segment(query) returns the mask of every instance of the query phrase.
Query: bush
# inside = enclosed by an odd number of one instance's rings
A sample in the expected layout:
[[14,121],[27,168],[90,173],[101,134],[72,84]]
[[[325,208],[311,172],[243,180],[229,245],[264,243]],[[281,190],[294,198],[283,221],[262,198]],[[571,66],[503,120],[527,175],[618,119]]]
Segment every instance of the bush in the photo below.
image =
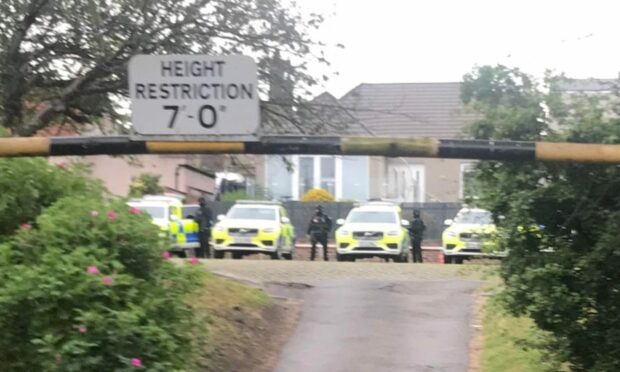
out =
[[195,333],[200,331],[191,308],[186,304],[186,296],[200,284],[198,270],[179,269],[165,259],[163,243],[158,236],[159,231],[148,216],[128,207],[123,201],[104,201],[95,198],[69,197],[59,201],[39,216],[34,227],[26,225],[9,241],[0,246],[0,359],[0,371],[111,371],[135,369],[139,364],[151,371],[165,371],[191,369],[192,353],[197,344]]
[[94,198],[100,198],[104,189],[101,184],[86,177],[88,169],[80,164],[69,166],[61,162],[58,166],[49,165],[45,159],[25,158],[16,158],[12,159],[0,159],[0,241],[17,230],[21,224],[33,222],[43,209],[51,205],[60,198],[71,195],[90,195]]
[[163,187],[159,184],[161,176],[162,175],[158,175],[149,173],[144,173],[139,176],[132,179],[132,183],[130,184],[129,197],[141,197],[145,195],[154,195],[161,194],[165,191]]
[[249,198],[245,190],[236,190],[238,191],[234,191],[226,192],[221,194],[220,199],[222,201],[229,202],[233,202],[239,200],[245,200],[249,199]]
[[[481,205],[506,218],[500,222],[499,245],[511,251],[502,264],[501,274],[507,286],[502,299],[513,315],[527,315],[541,329],[554,337],[545,349],[577,371],[620,371],[620,252],[617,245],[620,228],[620,168],[616,165],[564,163],[482,161],[478,163],[475,175]],[[620,143],[620,121],[617,116],[609,115],[617,103],[603,101],[601,96],[570,97],[570,102],[551,86],[547,94],[540,90],[532,78],[519,71],[500,66],[493,68],[485,67],[466,77],[464,85],[464,98],[470,98],[480,117],[469,133],[476,138],[527,140],[557,140],[586,143]],[[541,226],[534,230],[523,230],[522,226]],[[553,85],[556,77],[547,81]]]
[[304,194],[301,200],[303,202],[333,202],[335,199],[333,195],[326,190],[320,188],[316,188],[308,191]]

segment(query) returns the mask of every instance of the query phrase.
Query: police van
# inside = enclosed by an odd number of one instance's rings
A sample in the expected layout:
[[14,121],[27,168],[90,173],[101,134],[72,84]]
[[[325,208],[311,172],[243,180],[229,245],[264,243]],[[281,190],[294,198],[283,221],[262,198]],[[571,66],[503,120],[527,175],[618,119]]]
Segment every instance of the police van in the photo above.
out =
[[187,218],[183,218],[183,205],[181,196],[171,195],[147,195],[141,198],[129,200],[128,205],[147,213],[151,216],[153,223],[160,227],[161,237],[168,236],[170,240],[170,252],[186,257],[195,256],[196,250],[199,246],[198,227],[197,223],[193,219]]

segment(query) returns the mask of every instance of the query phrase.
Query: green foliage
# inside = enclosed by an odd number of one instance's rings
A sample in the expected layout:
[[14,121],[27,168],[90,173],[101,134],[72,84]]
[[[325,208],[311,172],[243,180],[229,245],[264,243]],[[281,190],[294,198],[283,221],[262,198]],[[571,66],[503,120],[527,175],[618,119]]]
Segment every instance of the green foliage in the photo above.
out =
[[159,183],[161,176],[159,175],[148,173],[144,173],[139,176],[133,178],[130,186],[129,197],[141,197],[145,195],[155,195],[163,193],[164,189]]
[[234,191],[223,193],[220,197],[221,201],[234,202],[232,201],[243,200],[252,199],[254,198],[249,198],[245,190],[236,190],[238,191]]
[[[620,168],[613,165],[595,165],[564,163],[515,163],[481,162],[476,169],[477,203],[507,218],[500,223],[500,245],[511,252],[501,268],[506,287],[504,302],[514,315],[526,315],[532,318],[537,326],[553,335],[554,341],[547,350],[567,360],[573,370],[604,371],[620,370],[620,269],[620,254],[617,247],[620,228]],[[465,78],[463,98],[482,116],[472,127],[470,134],[477,138],[509,138],[514,140],[559,139],[576,142],[605,143],[620,143],[620,120],[607,114],[612,108],[591,97],[564,98],[553,88],[558,79],[550,77],[545,81],[551,88],[547,94],[536,88],[533,80],[520,72],[499,66],[482,68]],[[544,226],[540,229],[523,229],[522,226]],[[548,108],[548,115],[540,110],[544,102]],[[549,124],[553,122],[557,130],[551,133]]]
[[123,202],[80,197],[68,197],[57,202],[38,217],[34,228],[24,228],[9,241],[0,246],[0,359],[0,371],[112,371],[133,370],[132,360],[137,357],[146,369],[155,371],[192,370],[192,353],[198,345],[196,335],[203,333],[197,324],[187,297],[200,282],[198,271],[178,268],[163,257],[163,244],[158,237],[158,230],[148,216],[130,208]]
[[335,199],[333,195],[326,190],[318,188],[308,190],[302,197],[301,200],[303,202],[333,202]]
[[65,164],[60,164],[56,166],[48,164],[45,159],[25,158],[0,159],[0,241],[16,230],[21,224],[33,222],[43,209],[51,205],[60,198],[70,195],[89,195],[95,198],[100,198],[103,191],[102,185],[85,177],[88,171],[85,167],[78,165],[69,166]]

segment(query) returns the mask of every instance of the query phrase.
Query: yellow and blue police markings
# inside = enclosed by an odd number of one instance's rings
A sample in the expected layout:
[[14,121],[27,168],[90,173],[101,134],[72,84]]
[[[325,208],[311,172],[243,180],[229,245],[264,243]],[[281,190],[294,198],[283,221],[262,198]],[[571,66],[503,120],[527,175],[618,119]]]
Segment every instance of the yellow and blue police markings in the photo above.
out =
[[186,247],[192,245],[199,245],[198,226],[196,222],[192,220],[185,219],[183,220],[171,221],[169,225],[169,235],[171,239],[173,246],[182,247]]

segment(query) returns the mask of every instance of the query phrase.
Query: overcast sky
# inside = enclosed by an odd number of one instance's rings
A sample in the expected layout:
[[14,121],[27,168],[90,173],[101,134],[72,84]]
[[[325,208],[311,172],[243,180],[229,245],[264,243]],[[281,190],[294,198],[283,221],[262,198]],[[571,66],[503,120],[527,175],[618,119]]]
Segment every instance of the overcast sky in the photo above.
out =
[[345,49],[329,48],[327,56],[332,63],[331,72],[339,72],[326,85],[327,90],[339,97],[360,83],[399,82],[435,82],[458,81],[476,65],[502,63],[541,77],[546,69],[553,69],[576,78],[599,77],[617,77],[620,70],[620,2],[616,1],[494,0],[379,0],[297,0],[302,7],[327,15],[328,19],[316,36],[327,43],[345,45]]

